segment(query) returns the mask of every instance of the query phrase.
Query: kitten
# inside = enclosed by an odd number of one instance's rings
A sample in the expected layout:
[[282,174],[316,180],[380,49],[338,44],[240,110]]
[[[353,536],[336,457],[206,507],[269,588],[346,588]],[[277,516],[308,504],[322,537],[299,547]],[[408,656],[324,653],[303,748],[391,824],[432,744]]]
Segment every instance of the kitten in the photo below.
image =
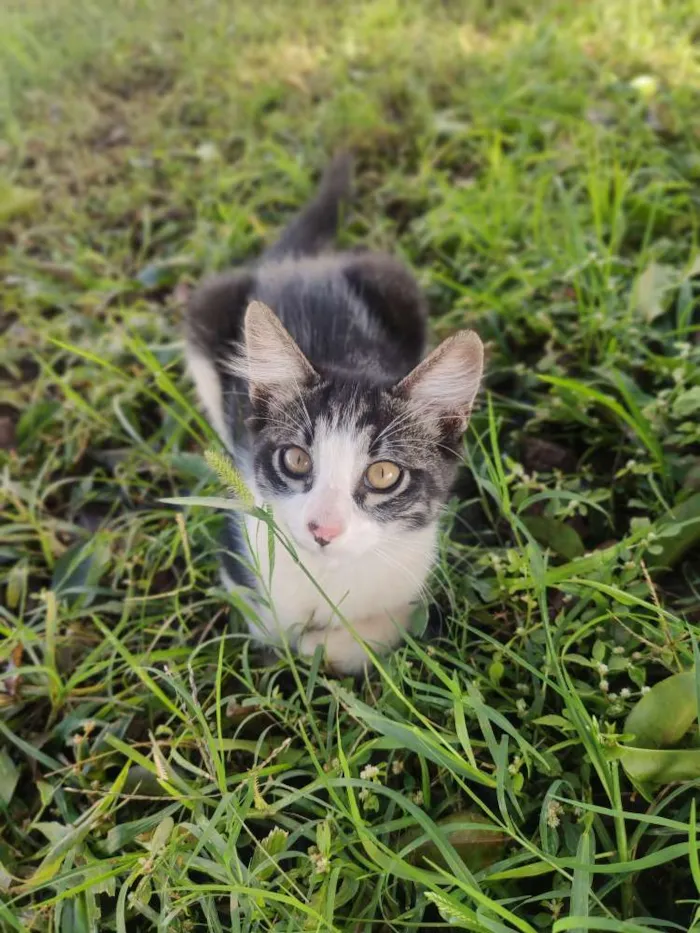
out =
[[449,338],[425,358],[426,304],[410,272],[392,257],[368,252],[324,253],[350,191],[350,157],[341,154],[329,165],[316,195],[255,265],[205,282],[192,298],[187,321],[187,353],[189,368],[210,421],[230,449],[258,504],[267,506],[321,592],[285,548],[278,544],[270,567],[267,526],[253,517],[228,519],[227,548],[235,554],[250,548],[248,559],[262,571],[257,582],[231,554],[222,569],[225,585],[252,584],[259,592],[257,611],[265,630],[251,626],[254,637],[280,641],[284,631],[298,652],[306,656],[323,644],[328,664],[341,673],[361,672],[368,660],[362,639],[381,654],[398,642],[422,593],[435,556],[438,519],[459,465],[461,441],[482,376],[483,347],[474,331],[462,331]]

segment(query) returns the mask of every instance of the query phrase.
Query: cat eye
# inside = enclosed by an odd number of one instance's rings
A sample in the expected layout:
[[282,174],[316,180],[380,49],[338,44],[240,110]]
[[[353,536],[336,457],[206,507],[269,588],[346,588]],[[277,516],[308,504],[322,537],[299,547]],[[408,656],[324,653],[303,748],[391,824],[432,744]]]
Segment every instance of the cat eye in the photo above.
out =
[[365,482],[372,489],[384,492],[388,491],[396,486],[400,480],[403,474],[401,467],[390,461],[378,461],[370,465],[365,472]]
[[312,465],[311,458],[308,453],[301,448],[296,446],[291,446],[282,450],[280,461],[284,471],[289,475],[295,478],[306,476],[311,471]]

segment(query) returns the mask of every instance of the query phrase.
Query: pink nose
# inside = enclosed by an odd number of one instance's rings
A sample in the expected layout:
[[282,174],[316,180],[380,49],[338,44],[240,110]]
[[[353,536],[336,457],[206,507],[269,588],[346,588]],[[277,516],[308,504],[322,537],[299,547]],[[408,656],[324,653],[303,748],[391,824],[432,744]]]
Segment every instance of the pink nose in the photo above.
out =
[[328,523],[322,525],[314,521],[310,521],[307,526],[317,543],[322,547],[324,547],[341,534],[344,529],[342,525],[338,523]]

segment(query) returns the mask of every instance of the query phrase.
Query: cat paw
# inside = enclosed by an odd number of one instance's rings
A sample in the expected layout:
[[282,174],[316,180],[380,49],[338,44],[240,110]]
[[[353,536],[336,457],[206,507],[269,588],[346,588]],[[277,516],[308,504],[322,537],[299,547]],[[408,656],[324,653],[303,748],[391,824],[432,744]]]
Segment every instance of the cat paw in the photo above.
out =
[[369,658],[362,644],[354,638],[350,632],[342,628],[308,630],[302,635],[298,643],[298,653],[303,656],[312,656],[319,645],[323,646],[325,650],[325,665],[333,673],[337,675],[354,675],[362,673],[371,663]]
[[300,656],[308,657],[313,655],[317,647],[324,644],[327,632],[321,629],[308,629],[302,633],[297,642],[297,651]]

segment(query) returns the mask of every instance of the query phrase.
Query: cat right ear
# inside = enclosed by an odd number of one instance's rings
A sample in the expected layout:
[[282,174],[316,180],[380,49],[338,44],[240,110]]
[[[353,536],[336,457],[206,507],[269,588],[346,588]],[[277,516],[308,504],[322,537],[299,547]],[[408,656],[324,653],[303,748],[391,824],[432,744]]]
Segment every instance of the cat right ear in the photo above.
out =
[[466,427],[483,374],[483,343],[475,332],[464,330],[445,340],[399,383],[397,389],[408,397],[409,402],[422,417],[439,419],[448,418],[458,418],[464,430]]
[[250,395],[252,399],[263,393],[283,394],[298,392],[300,386],[316,378],[317,374],[291,336],[271,309],[261,302],[253,301],[247,308],[244,324],[244,342],[245,356],[243,362]]

